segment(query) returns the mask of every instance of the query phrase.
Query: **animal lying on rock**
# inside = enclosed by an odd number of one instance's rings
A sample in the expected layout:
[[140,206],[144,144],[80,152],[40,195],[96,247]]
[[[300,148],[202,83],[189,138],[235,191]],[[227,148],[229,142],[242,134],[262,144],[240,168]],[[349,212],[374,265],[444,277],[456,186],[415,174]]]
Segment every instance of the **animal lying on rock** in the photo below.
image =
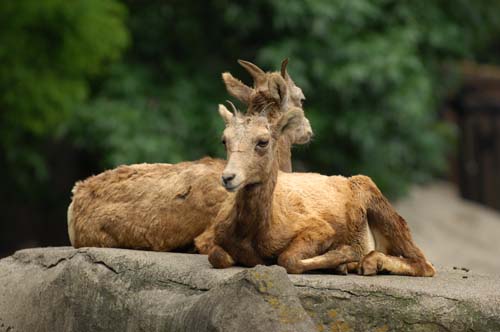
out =
[[[225,164],[224,160],[206,158],[201,160],[176,164],[142,164],[120,167],[102,173],[77,183],[73,189],[72,202],[68,209],[68,230],[71,243],[76,248],[85,246],[106,247],[135,248],[159,251],[181,250],[194,243],[196,237],[198,252],[207,254],[212,242],[211,236],[203,235],[213,222],[228,194],[220,185],[220,176]],[[304,96],[300,88],[296,86],[286,70],[287,60],[284,60],[280,72],[266,73],[252,63],[240,61],[241,65],[251,74],[254,80],[254,87],[250,88],[227,72],[222,75],[229,93],[248,105],[248,114],[255,114],[264,109],[271,122],[275,120],[283,110],[292,106],[301,107]],[[284,171],[291,171],[291,144],[306,144],[311,139],[312,131],[308,119],[303,115],[296,129],[280,137],[277,149],[279,168]]]
[[237,112],[233,114],[220,104],[219,111],[226,125],[222,139],[227,151],[227,163],[222,173],[222,184],[231,195],[224,200],[214,225],[214,243],[209,253],[209,261],[215,268],[225,268],[237,264],[250,267],[260,264],[278,264],[284,267],[288,273],[301,273],[308,270],[325,269],[337,269],[344,272],[347,268],[357,266],[360,274],[373,275],[381,272],[412,276],[434,276],[435,270],[412,240],[409,229],[404,219],[397,213],[369,177],[359,175],[348,178],[340,176],[327,176],[311,173],[280,173],[277,155],[280,137],[296,130],[303,118],[303,111],[296,107],[282,114],[275,122],[270,122],[265,113],[244,115]]

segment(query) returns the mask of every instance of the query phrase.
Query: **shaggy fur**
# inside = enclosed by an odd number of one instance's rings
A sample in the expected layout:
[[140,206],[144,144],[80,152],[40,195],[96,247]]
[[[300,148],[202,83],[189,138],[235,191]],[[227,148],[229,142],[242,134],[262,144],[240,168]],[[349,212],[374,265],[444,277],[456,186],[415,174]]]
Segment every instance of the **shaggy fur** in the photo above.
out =
[[143,164],[119,167],[105,172],[81,182],[77,183],[73,191],[73,200],[69,209],[72,216],[69,220],[71,242],[76,248],[84,246],[133,248],[160,251],[171,251],[191,244],[196,236],[202,233],[217,214],[227,195],[219,180],[224,165],[223,161],[206,158],[195,162],[186,162],[173,165],[167,164]]
[[[254,89],[250,88],[235,78],[229,73],[223,73],[222,76],[229,93],[243,102],[248,105],[247,114],[251,115],[261,113],[264,109],[268,118],[272,123],[280,116],[283,110],[287,110],[290,107],[302,107],[305,97],[301,89],[297,87],[288,73],[286,68],[288,63],[286,58],[282,63],[280,72],[274,72],[266,73],[255,65],[247,61],[237,60],[251,75],[254,80]],[[312,134],[312,130],[308,119],[304,116],[302,120],[302,124],[293,131],[280,137],[278,153],[278,158],[281,170],[287,172],[292,172],[291,155],[291,148],[292,144],[305,144],[310,141]]]
[[[176,164],[144,164],[119,167],[77,183],[73,190],[73,200],[68,210],[68,230],[71,242],[76,247],[86,246],[134,248],[162,251],[182,250],[196,239],[196,245],[201,254],[211,251],[210,260],[219,268],[237,263],[251,266],[257,263],[278,263],[295,273],[307,270],[337,266],[339,272],[358,267],[362,274],[374,274],[382,271],[410,275],[432,275],[435,271],[412,240],[406,223],[394,210],[369,178],[360,176],[349,178],[324,176],[316,174],[287,174],[276,169],[291,171],[290,148],[292,143],[303,143],[310,139],[312,132],[305,116],[297,128],[297,116],[283,134],[274,135],[270,144],[272,148],[271,169],[261,170],[261,174],[268,174],[267,186],[250,184],[233,195],[222,187],[220,177],[226,166],[225,161],[206,158],[199,161]],[[230,93],[249,105],[249,114],[259,114],[265,107],[268,121],[266,129],[280,121],[282,111],[302,105],[303,95],[286,73],[286,69],[280,73],[263,73],[268,78],[261,80],[258,71],[250,65],[254,82],[254,88],[247,87],[228,73],[224,74],[224,81]],[[228,219],[220,223],[218,246],[214,248],[215,234],[215,221],[240,208],[240,216],[254,216],[246,222],[231,222],[238,225],[234,239],[243,239],[240,243],[224,235]],[[238,253],[234,253],[234,258],[222,249],[229,238],[228,251],[233,245]]]
[[[435,273],[434,269],[414,243],[404,219],[398,215],[370,178],[361,175],[348,178],[307,173],[280,173],[276,156],[278,138],[297,126],[302,113],[301,109],[292,109],[286,113],[275,123],[269,123],[265,117],[254,115],[232,115],[221,106],[220,112],[226,124],[224,132],[228,161],[222,175],[226,189],[234,193],[224,203],[212,228],[214,242],[209,254],[209,261],[215,268],[224,268],[237,264],[251,267],[260,264],[280,264],[290,273],[301,273],[305,271],[319,269],[338,269],[345,272],[348,264],[359,263],[359,274],[370,275],[385,272],[402,275],[417,276],[431,276]],[[376,239],[373,243],[371,232]]]
[[[183,250],[187,246],[192,245],[194,240],[211,225],[228,194],[220,185],[220,177],[226,161],[206,158],[199,161],[176,164],[144,164],[118,167],[77,183],[73,189],[73,198],[68,210],[68,231],[70,240],[73,246],[78,248],[83,246],[137,248],[161,251]],[[301,107],[304,96],[301,90],[294,83],[286,71],[286,61],[284,61],[280,73],[265,73],[256,66],[248,62],[240,61],[241,65],[249,71],[255,82],[253,88],[248,87],[228,73],[223,73],[223,79],[229,92],[242,101],[248,103],[248,114],[256,114],[264,111],[271,121],[277,119],[282,109],[294,106]],[[304,116],[295,130],[281,136],[278,145],[278,161],[281,170],[291,171],[291,144],[306,144],[313,134],[308,120]],[[211,236],[203,236],[197,241],[200,252],[207,254],[211,244]]]

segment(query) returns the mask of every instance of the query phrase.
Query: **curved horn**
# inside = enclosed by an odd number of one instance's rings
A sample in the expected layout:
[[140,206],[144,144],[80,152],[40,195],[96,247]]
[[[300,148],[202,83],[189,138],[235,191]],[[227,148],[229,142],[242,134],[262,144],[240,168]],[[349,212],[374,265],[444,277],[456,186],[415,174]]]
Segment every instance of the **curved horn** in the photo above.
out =
[[230,105],[232,110],[234,114],[238,113],[238,111],[234,104],[230,101],[228,100],[225,101]]
[[288,74],[287,72],[288,58],[286,58],[282,61],[281,66],[281,76],[285,79],[287,79]]
[[264,75],[265,73],[264,71],[254,64],[250,62],[242,60],[238,60],[238,62],[242,67],[246,69],[251,76],[256,80]]
[[270,107],[271,107],[273,103],[272,102],[268,102],[270,103],[265,104],[263,108],[260,112],[259,114],[262,116],[268,117],[269,112],[271,111]]

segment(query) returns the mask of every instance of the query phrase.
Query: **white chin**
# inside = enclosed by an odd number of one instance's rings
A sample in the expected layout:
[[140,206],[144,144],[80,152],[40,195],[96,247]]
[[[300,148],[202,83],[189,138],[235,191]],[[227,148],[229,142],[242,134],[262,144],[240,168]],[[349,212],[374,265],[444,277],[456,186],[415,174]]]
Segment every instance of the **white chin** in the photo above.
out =
[[238,184],[238,185],[230,187],[225,187],[225,189],[229,192],[236,192],[239,188],[241,185],[242,184]]

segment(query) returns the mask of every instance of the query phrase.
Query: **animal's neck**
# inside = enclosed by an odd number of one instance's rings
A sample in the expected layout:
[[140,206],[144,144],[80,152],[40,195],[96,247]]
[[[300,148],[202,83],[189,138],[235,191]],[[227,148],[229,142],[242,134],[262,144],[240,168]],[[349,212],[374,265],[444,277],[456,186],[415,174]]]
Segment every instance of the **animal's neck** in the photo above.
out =
[[235,218],[234,223],[234,229],[236,237],[247,238],[254,238],[263,232],[267,232],[272,218],[272,211],[273,195],[277,180],[278,172],[278,160],[276,160],[268,177],[262,182],[258,184],[248,186],[240,190],[237,194],[233,214]]
[[279,165],[279,169],[284,172],[292,172],[291,149],[291,144],[289,138],[285,136],[281,136],[278,142],[278,147],[277,156]]

